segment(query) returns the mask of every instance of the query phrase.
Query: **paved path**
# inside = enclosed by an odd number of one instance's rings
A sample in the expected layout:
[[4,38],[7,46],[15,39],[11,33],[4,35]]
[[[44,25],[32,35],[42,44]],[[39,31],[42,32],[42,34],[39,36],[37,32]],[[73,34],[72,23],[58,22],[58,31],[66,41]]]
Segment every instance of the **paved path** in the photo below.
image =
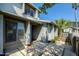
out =
[[[72,47],[68,45],[64,45],[64,43],[59,42],[57,45],[52,43],[47,43],[39,42],[35,42],[31,45],[33,46],[27,47],[27,50],[25,49],[20,50],[11,48],[14,50],[12,51],[8,50],[10,51],[8,56],[26,56],[22,54],[24,53],[25,54],[26,54],[26,50],[27,52],[27,56],[63,56],[61,55],[66,56],[76,56],[76,54],[72,52]],[[60,43],[62,44],[59,44]]]
[[66,45],[64,51],[64,55],[62,56],[75,56],[77,55],[73,52],[72,51],[72,46]]
[[18,48],[12,49],[14,48],[10,49],[9,49],[5,55],[8,56],[25,56],[26,52],[25,49],[19,50]]
[[39,42],[35,42],[31,45],[33,45],[30,49],[28,46],[27,51],[27,55],[30,56],[61,56],[63,52],[64,46],[65,45],[59,45],[61,44],[57,45],[53,43],[47,43]]

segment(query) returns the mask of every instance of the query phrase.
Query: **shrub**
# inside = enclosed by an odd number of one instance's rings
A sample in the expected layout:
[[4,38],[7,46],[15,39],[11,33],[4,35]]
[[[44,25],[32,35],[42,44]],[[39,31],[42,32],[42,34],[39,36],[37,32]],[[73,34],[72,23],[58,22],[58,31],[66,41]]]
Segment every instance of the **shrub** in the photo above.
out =
[[55,37],[53,37],[55,38],[51,40],[53,41],[50,42],[55,43],[56,43],[57,40],[58,42],[59,37],[57,36]]

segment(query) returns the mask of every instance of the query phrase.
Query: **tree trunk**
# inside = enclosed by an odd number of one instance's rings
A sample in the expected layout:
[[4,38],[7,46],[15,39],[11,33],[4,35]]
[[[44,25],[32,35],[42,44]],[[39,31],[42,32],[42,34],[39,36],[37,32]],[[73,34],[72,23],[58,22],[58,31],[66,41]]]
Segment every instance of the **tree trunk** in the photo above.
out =
[[64,30],[60,29],[59,34],[59,40],[64,41],[64,36],[63,31]]

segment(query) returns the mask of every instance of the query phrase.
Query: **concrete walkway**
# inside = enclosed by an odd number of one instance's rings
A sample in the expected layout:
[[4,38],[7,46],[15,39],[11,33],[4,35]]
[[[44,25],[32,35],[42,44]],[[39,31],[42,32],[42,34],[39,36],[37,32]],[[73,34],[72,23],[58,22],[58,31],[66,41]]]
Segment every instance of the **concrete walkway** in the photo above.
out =
[[25,56],[26,52],[25,49],[20,50],[17,48],[15,49],[11,50],[13,49],[9,49],[9,51],[6,51],[8,52],[4,55],[9,56]]
[[[39,42],[37,41],[33,43],[32,46],[31,46],[26,49],[21,49],[19,50],[18,48],[14,48],[13,50],[13,48],[8,50],[6,54],[8,56],[27,56],[25,55],[30,56],[75,56],[77,55],[73,52],[72,51],[72,46],[70,45],[65,45],[65,43],[59,42],[56,43],[58,44],[47,43]],[[27,54],[26,52],[27,50]],[[61,43],[61,44],[60,45],[60,43]]]
[[33,42],[32,46],[29,48],[28,46],[27,52],[27,56],[62,56],[63,51],[64,47],[63,43],[62,45],[60,44],[50,43],[46,43],[38,41],[34,41],[36,42]]
[[77,55],[73,52],[72,51],[72,46],[68,45],[65,46],[63,57],[64,56],[75,56]]

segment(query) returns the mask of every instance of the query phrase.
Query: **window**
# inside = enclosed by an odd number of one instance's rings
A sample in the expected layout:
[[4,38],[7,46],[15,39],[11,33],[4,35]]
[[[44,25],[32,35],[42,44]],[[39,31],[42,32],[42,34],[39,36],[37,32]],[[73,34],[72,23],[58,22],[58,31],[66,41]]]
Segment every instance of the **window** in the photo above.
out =
[[19,21],[18,26],[18,39],[22,40],[21,39],[23,40],[24,39],[25,29],[24,23],[20,23]]
[[27,5],[25,8],[25,14],[27,14],[28,15],[30,11],[29,9],[30,9]]
[[5,24],[6,28],[6,38],[5,42],[11,42],[16,41],[16,36],[17,28],[17,24],[14,22],[10,21],[6,21],[6,26]]
[[33,17],[35,12],[34,11],[32,8],[27,5],[25,7],[25,14]]
[[31,16],[34,16],[34,12],[31,8],[30,10],[31,14],[30,12]]

